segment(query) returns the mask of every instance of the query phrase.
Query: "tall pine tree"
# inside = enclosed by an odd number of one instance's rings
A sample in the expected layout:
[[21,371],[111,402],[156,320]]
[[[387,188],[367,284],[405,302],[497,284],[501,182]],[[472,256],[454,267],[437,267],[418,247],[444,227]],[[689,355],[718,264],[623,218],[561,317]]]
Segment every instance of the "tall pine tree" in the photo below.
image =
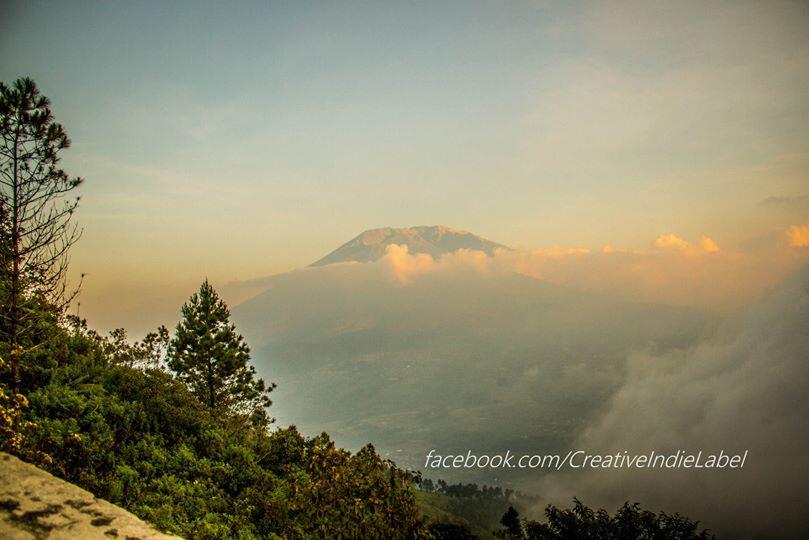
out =
[[249,417],[255,422],[266,425],[272,421],[267,415],[266,408],[272,404],[268,394],[276,384],[266,385],[264,381],[256,376],[254,367],[249,364],[250,351],[242,336],[236,333],[235,325],[231,322],[229,309],[206,279],[199,289],[182,308],[182,318],[171,343],[168,366],[208,408],[212,416],[223,417]]
[[0,314],[0,339],[10,346],[9,356],[12,387],[16,393],[20,388],[20,361],[28,339],[38,325],[38,315],[30,300],[44,300],[61,311],[71,303],[78,289],[68,289],[66,278],[71,247],[81,235],[72,218],[79,201],[73,191],[82,184],[82,179],[70,176],[59,167],[61,152],[71,145],[62,126],[55,122],[48,99],[40,93],[35,83],[29,78],[19,78],[10,87],[0,82],[0,231],[2,235],[2,278],[0,288],[3,304]]

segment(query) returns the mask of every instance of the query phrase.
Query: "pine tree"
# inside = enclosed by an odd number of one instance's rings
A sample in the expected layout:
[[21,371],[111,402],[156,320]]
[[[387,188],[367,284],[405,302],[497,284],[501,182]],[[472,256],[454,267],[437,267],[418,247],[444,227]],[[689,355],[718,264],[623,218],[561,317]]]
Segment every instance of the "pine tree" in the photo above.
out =
[[254,367],[249,364],[250,351],[242,336],[236,333],[235,325],[231,322],[229,309],[206,279],[199,289],[182,308],[182,320],[178,325],[171,344],[168,366],[208,408],[213,417],[250,417],[254,422],[266,425],[272,421],[267,415],[266,408],[272,404],[268,394],[276,384],[266,385],[264,381],[256,376]]
[[79,238],[80,232],[71,220],[80,199],[72,194],[82,183],[82,178],[71,177],[59,167],[60,153],[71,145],[62,126],[55,122],[48,99],[41,95],[35,83],[29,78],[20,78],[10,86],[0,83],[0,217],[3,236],[3,269],[7,274],[0,283],[4,306],[0,316],[0,337],[10,345],[11,383],[15,392],[19,390],[20,358],[27,335],[37,324],[35,310],[28,309],[27,300],[33,298],[44,300],[61,311],[70,304],[78,289],[68,290],[66,282],[69,249]]
[[519,513],[510,505],[505,514],[501,518],[500,523],[505,527],[505,531],[502,531],[505,538],[523,538],[521,522],[519,518]]

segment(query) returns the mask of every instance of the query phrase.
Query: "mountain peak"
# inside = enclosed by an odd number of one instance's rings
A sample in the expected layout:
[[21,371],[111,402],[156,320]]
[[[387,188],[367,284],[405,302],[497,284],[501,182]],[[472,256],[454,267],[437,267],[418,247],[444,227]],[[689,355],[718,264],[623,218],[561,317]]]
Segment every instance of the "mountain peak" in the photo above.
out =
[[485,239],[466,231],[441,225],[419,226],[404,228],[395,228],[387,227],[367,230],[309,266],[322,266],[339,262],[372,262],[384,256],[387,246],[394,244],[407,246],[410,253],[425,253],[435,257],[461,249],[478,250],[491,255],[498,249],[511,249],[506,246]]

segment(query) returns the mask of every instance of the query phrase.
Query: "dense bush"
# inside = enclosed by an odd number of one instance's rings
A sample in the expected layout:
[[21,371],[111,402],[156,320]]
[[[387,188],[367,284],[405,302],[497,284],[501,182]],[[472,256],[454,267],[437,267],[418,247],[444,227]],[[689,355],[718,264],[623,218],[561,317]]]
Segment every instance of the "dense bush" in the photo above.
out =
[[24,356],[21,392],[27,396],[27,404],[4,397],[3,447],[35,462],[51,472],[125,508],[162,529],[192,538],[355,537],[413,538],[427,535],[416,507],[412,474],[381,458],[370,445],[355,454],[337,448],[326,434],[307,439],[294,428],[270,430],[242,415],[214,415],[180,380],[146,359],[151,352],[141,344],[129,345],[114,336],[103,339],[79,320],[65,326],[47,309],[43,309],[41,331]]

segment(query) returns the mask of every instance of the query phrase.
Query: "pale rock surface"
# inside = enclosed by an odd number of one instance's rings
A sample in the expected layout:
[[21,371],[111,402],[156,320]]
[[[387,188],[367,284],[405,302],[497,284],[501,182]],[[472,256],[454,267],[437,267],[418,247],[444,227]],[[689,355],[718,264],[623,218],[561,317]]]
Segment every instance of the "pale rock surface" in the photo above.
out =
[[127,511],[95,496],[89,492],[54,476],[9,454],[0,453],[0,538],[7,540],[113,539],[138,540],[178,539],[178,537],[162,533]]

